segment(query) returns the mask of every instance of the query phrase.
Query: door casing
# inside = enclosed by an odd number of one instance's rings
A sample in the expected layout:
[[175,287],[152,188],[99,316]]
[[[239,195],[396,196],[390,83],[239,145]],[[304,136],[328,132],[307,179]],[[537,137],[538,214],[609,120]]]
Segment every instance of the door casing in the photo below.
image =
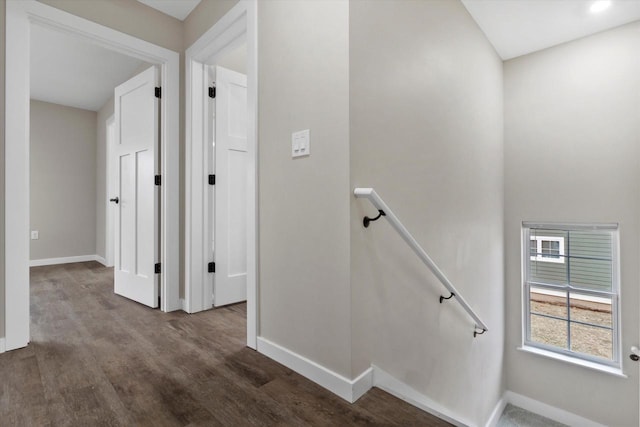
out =
[[161,125],[160,138],[162,184],[161,193],[162,204],[161,209],[161,252],[162,272],[161,281],[162,311],[172,311],[181,308],[179,296],[179,227],[179,54],[175,52],[33,0],[22,0],[6,2],[5,171],[5,270],[4,274],[5,286],[4,312],[5,316],[5,349],[9,350],[25,347],[30,340],[29,281],[29,107],[30,90],[29,85],[30,25],[40,25],[78,37],[101,46],[160,66],[162,79]]
[[247,212],[247,346],[256,350],[259,330],[258,285],[257,271],[258,255],[258,172],[257,107],[258,103],[257,54],[257,0],[241,0],[185,52],[186,66],[185,78],[186,82],[186,157],[185,230],[185,297],[184,310],[193,313],[210,308],[211,294],[211,282],[207,280],[208,244],[206,230],[208,219],[208,193],[205,178],[208,162],[206,137],[207,131],[207,105],[206,92],[208,77],[207,68],[216,62],[218,58],[245,39],[247,44],[247,108],[248,177],[247,188],[249,196]]
[[[106,183],[106,190],[105,192],[106,198],[112,198],[115,193],[116,186],[115,183],[115,173],[114,171],[115,163],[112,157],[114,155],[115,119],[113,115],[106,120]],[[114,267],[114,233],[115,211],[113,204],[105,201],[105,216],[106,220],[105,233],[105,263],[107,267]]]

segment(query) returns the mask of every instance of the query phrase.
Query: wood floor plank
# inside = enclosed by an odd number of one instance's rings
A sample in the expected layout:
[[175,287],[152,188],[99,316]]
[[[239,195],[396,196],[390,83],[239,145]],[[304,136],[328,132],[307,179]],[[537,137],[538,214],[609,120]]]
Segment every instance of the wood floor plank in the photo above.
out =
[[13,352],[2,355],[0,366],[0,376],[2,380],[0,384],[0,420],[7,425],[18,426],[29,426],[33,425],[44,426],[50,425],[48,410],[40,378],[40,372],[35,354],[28,350],[20,354]]
[[438,419],[423,411],[410,405],[405,404],[400,400],[379,389],[374,388],[357,401],[353,406],[364,408],[379,420],[385,421],[390,424],[395,423],[405,426],[421,426],[428,425],[434,427],[446,427],[451,425],[448,422]]
[[329,425],[370,426],[401,425],[393,423],[389,424],[388,420],[377,419],[364,408],[352,405],[335,395],[328,393],[321,387],[296,374],[280,378],[262,387],[265,392],[281,403],[291,402],[296,414],[304,418],[308,425]]
[[246,347],[246,304],[237,304],[192,315],[182,312],[162,313],[113,294],[113,270],[95,262],[31,268],[31,325],[32,341],[29,347],[0,355],[0,419],[2,425],[13,426],[338,426],[449,426],[446,422],[431,416],[376,388],[352,405],[285,367]]

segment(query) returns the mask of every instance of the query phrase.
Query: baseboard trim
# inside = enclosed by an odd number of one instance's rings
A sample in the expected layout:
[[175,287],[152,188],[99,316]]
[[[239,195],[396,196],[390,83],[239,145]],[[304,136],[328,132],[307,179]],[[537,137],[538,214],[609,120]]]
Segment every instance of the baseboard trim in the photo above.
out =
[[[258,336],[257,343],[257,351],[282,364],[351,403],[356,401],[373,387],[377,387],[422,410],[459,427],[467,427],[475,424],[454,413],[408,385],[398,380],[382,369],[373,365],[354,380],[350,380],[302,356],[264,338]],[[567,411],[507,390],[497,403],[484,427],[495,427],[499,420],[507,404],[511,404],[561,423],[571,426],[590,427],[606,427],[601,424]]]
[[5,338],[0,338],[0,354],[5,352],[6,350],[5,342]]
[[80,262],[95,261],[99,262],[104,265],[106,265],[106,261],[101,257],[95,255],[86,255],[66,257],[31,260],[29,263],[30,267],[52,265],[74,263]]
[[110,267],[107,262],[105,258],[101,256],[97,255],[95,255],[95,261],[100,263],[101,264],[106,267]]
[[485,425],[485,427],[495,427],[497,424],[507,404],[506,395],[503,396],[497,403],[489,419]]
[[373,386],[379,388],[420,409],[452,424],[456,426],[464,427],[475,425],[466,420],[412,388],[406,384],[400,381],[373,364]]
[[526,410],[543,416],[553,420],[570,426],[591,427],[605,427],[604,425],[559,408],[553,406],[511,391],[505,392],[504,400],[508,403]]
[[373,384],[373,372],[372,367],[366,370],[354,380],[350,380],[292,351],[259,336],[257,342],[257,351],[289,368],[312,381],[351,403],[355,402],[371,388]]
[[373,369],[371,366],[367,369],[354,380],[350,381],[352,392],[352,399],[349,401],[352,403],[356,401],[370,390],[373,386]]

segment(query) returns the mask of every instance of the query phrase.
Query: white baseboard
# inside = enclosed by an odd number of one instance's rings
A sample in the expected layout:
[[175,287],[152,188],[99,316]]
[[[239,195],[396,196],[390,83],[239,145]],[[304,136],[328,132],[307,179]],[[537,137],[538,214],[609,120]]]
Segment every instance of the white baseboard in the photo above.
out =
[[508,403],[526,410],[543,416],[553,420],[570,426],[581,427],[605,427],[605,426],[596,422],[564,410],[536,400],[507,390],[503,399]]
[[373,365],[355,379],[350,380],[306,358],[264,338],[258,336],[257,345],[257,351],[282,364],[351,403],[357,400],[373,387],[377,387],[393,395],[422,410],[460,427],[466,427],[474,424],[467,421],[396,379],[381,369]]
[[[467,427],[475,424],[454,413],[408,385],[400,381],[378,367],[373,365],[354,380],[350,380],[304,357],[266,339],[258,337],[257,344],[257,351],[282,364],[335,394],[351,403],[357,400],[373,387],[377,387],[395,396],[420,409],[459,427]],[[507,404],[511,404],[561,423],[578,427],[606,427],[601,424],[561,409],[507,390],[504,395],[497,403],[484,427],[495,427],[499,420]]]
[[497,403],[489,419],[485,425],[485,427],[495,427],[497,424],[507,404],[506,396],[503,396]]
[[350,402],[352,403],[356,401],[370,390],[373,386],[373,369],[374,368],[370,367],[363,372],[360,376],[350,382],[352,390],[352,393]]
[[282,364],[335,394],[351,403],[355,402],[371,388],[373,383],[373,372],[372,367],[366,370],[354,380],[350,380],[304,357],[266,339],[258,337],[257,342],[257,351]]
[[373,365],[373,386],[377,387],[393,395],[422,410],[446,421],[456,426],[463,427],[474,425],[461,417],[412,388],[406,384],[398,380],[377,366]]
[[112,267],[110,266],[109,266],[105,258],[99,255],[95,255],[95,261],[100,263],[101,264],[106,267]]
[[30,260],[29,267],[52,265],[72,263],[92,261],[96,261],[102,263],[100,264],[106,265],[106,261],[101,257],[97,255],[83,255],[81,256],[77,256],[54,258],[42,259],[34,260]]
[[4,353],[6,351],[5,342],[5,338],[0,338],[0,353]]

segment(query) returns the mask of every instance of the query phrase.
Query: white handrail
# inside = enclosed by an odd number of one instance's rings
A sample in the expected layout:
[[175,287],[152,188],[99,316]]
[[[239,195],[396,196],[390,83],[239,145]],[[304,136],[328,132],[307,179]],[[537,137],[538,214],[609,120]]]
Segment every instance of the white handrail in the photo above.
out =
[[[354,188],[354,195],[358,198],[367,198],[379,211],[379,216],[384,216],[392,226],[400,235],[416,254],[433,273],[452,295],[449,297],[440,297],[440,301],[454,297],[476,323],[475,327],[483,332],[474,331],[474,336],[488,331],[488,327],[478,316],[464,299],[458,292],[453,285],[419,244],[408,231],[380,197],[373,188]],[[373,219],[365,217],[365,227]]]

